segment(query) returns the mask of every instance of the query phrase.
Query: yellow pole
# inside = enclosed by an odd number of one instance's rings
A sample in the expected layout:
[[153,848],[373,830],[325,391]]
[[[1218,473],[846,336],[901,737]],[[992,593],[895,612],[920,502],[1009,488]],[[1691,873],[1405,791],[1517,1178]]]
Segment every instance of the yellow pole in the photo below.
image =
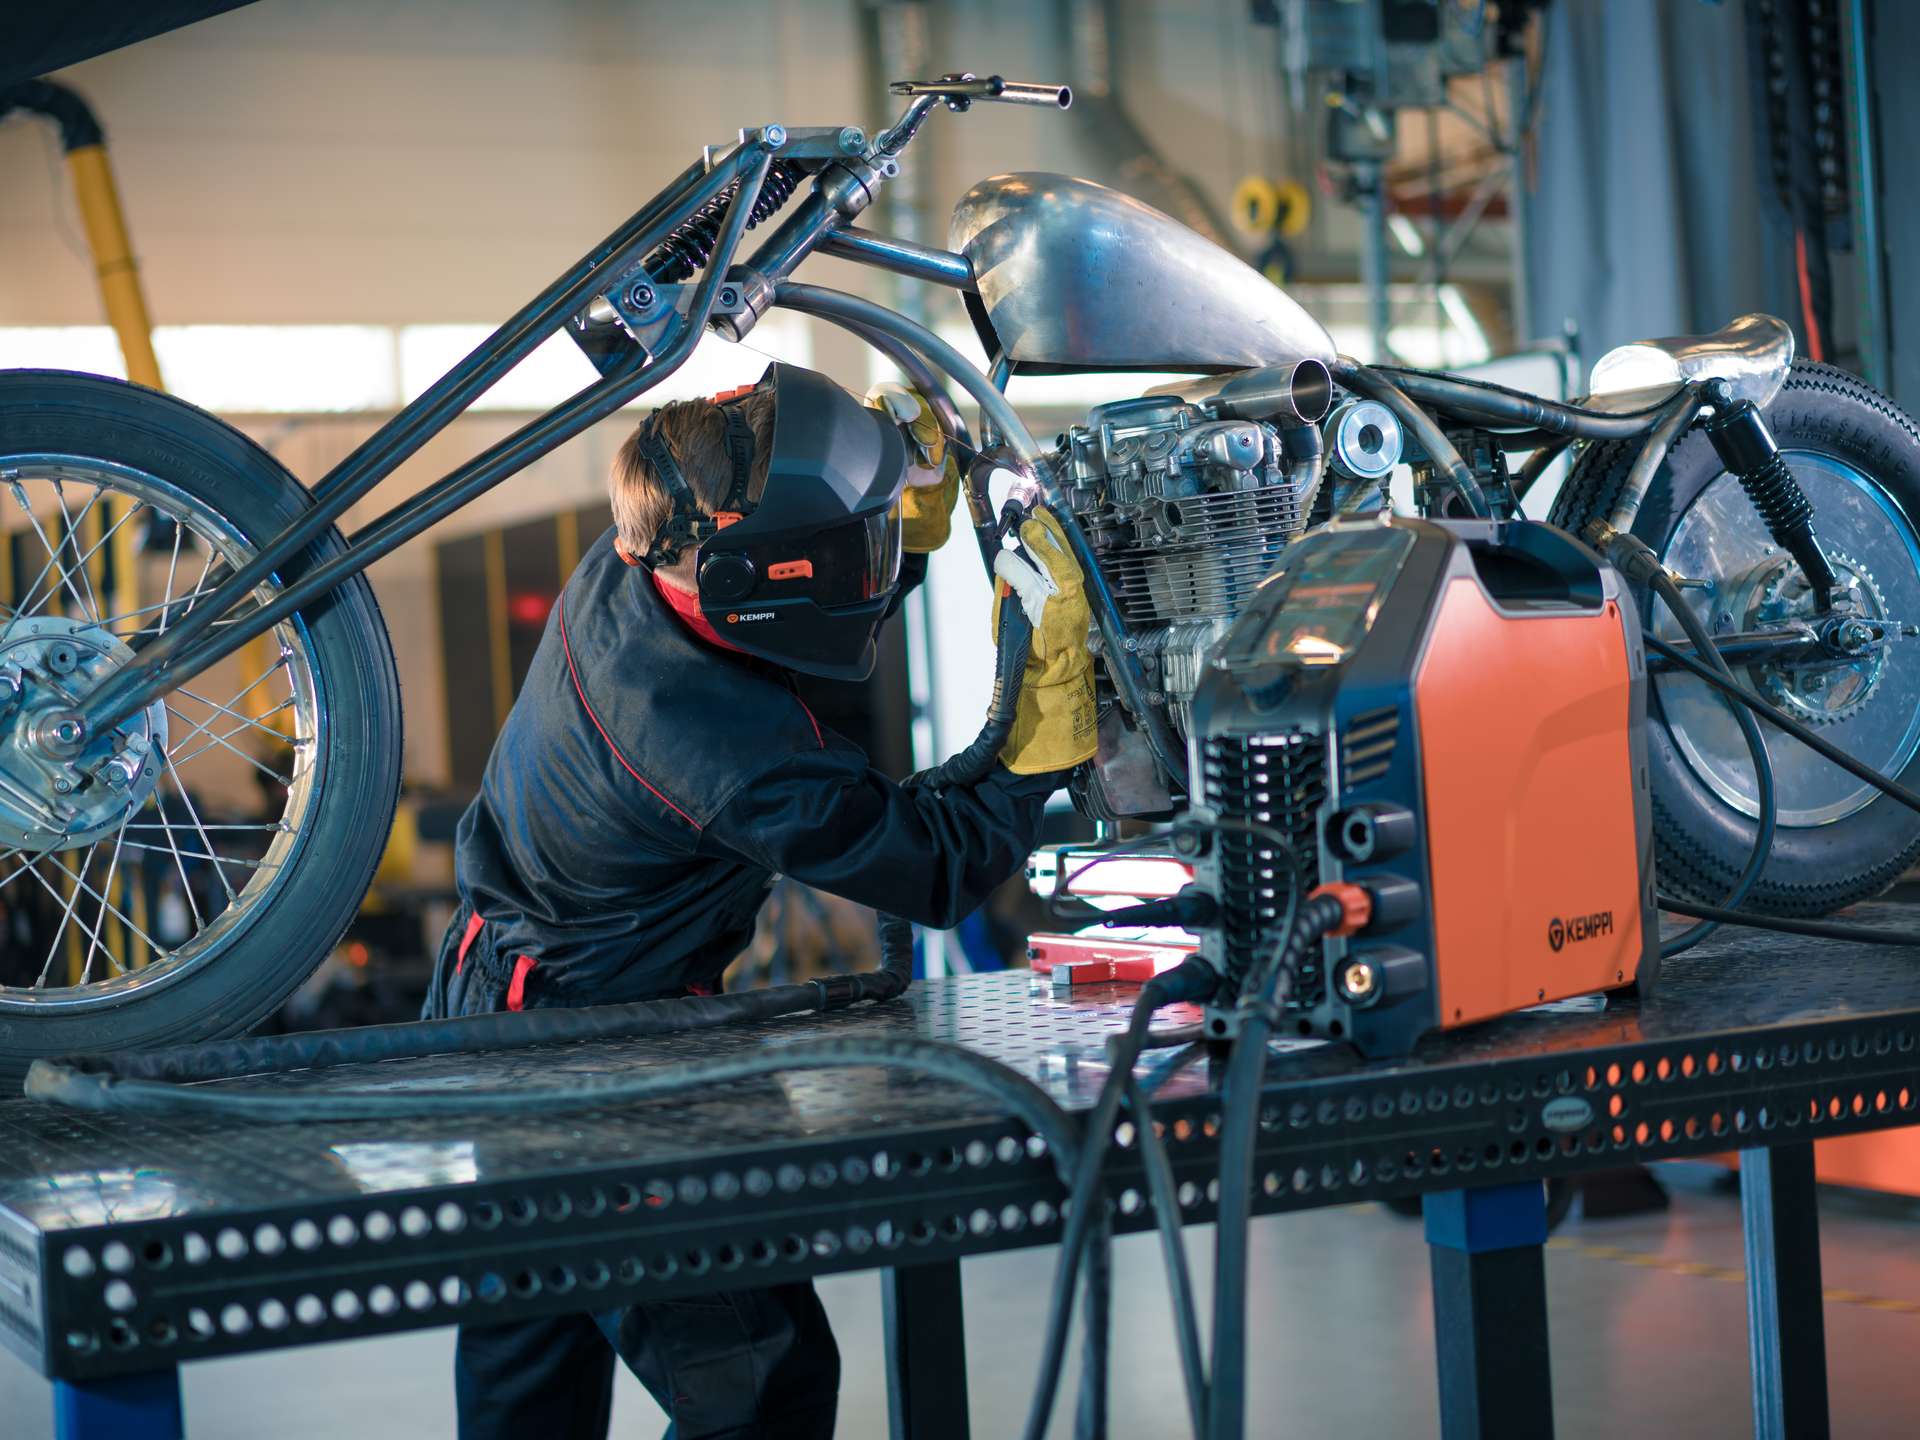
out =
[[130,380],[157,389],[164,388],[151,337],[151,326],[105,146],[95,143],[69,150],[67,157],[106,312],[122,350]]
[[[110,164],[103,144],[77,146],[66,154],[107,317],[116,334],[130,381],[156,389],[165,388],[152,340],[150,320]],[[110,545],[112,582],[107,614],[127,615],[138,608],[139,533],[134,522],[116,527]],[[119,904],[136,924],[144,926],[145,896],[138,853],[121,875]],[[130,970],[150,960],[145,944],[116,921],[113,928],[121,931],[119,953]],[[102,523],[114,527],[131,501],[104,501]],[[103,902],[95,924],[105,928],[110,918]]]

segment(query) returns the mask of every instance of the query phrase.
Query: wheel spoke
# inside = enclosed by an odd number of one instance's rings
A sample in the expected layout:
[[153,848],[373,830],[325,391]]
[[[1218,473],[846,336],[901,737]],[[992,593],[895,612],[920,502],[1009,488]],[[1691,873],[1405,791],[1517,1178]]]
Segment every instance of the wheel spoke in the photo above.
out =
[[[197,810],[177,769],[163,750],[162,758],[163,767],[172,779],[177,793],[185,806],[196,830],[208,852],[214,852],[213,844],[199,818]],[[230,905],[237,897],[223,872],[216,863],[213,868]],[[175,854],[178,859],[179,853],[176,845]]]
[[[52,487],[60,509],[65,529],[63,543],[71,546],[79,554],[78,526],[68,509],[63,484],[56,478]],[[85,565],[85,556],[77,565],[87,597],[84,607],[87,616],[97,622],[99,615],[100,607]],[[89,515],[104,493],[104,487],[96,486],[93,494],[81,514],[82,521]]]
[[[205,733],[212,743],[200,747],[184,758],[174,757],[170,763],[179,766],[217,746],[225,748],[257,770],[283,785],[291,785],[292,777],[279,773],[233,744],[230,737],[240,732],[239,726],[223,735],[212,732],[208,727],[211,723],[211,719],[195,726],[175,744],[181,743],[197,734]],[[194,725],[190,719],[169,703],[166,708],[184,722]]]
[[[85,956],[79,983],[84,984],[89,982],[95,950],[100,948],[99,936],[105,927],[107,897],[111,896],[114,881],[122,849],[126,842],[126,829],[124,825],[116,834],[114,847],[109,862],[100,911],[96,916],[95,929]],[[106,953],[109,964],[123,971],[125,967],[120,965],[109,948]]]
[[[53,941],[33,988],[38,989],[44,988],[54,960],[62,947],[67,925],[72,916],[83,885],[76,882],[72,890],[66,897],[60,922],[55,928]],[[88,847],[86,858],[82,863],[82,873],[90,866],[98,847],[97,841]]]
[[205,698],[183,685],[176,687],[178,693],[226,714],[235,719],[278,738],[286,738],[277,728],[262,723],[265,717],[275,714],[297,702],[297,697],[292,695],[261,716],[251,717],[234,708],[234,703],[244,698],[274,673],[287,666],[291,653],[283,649],[279,661],[237,693],[225,704]]
[[[119,530],[142,508],[146,508],[144,502],[136,501],[130,509],[118,520],[75,561],[91,594],[91,582],[85,570],[87,562],[107,544]],[[37,612],[46,601],[42,601],[30,607],[24,602],[18,617],[25,618]],[[95,623],[106,626],[119,617],[103,617],[94,614]],[[91,500],[78,518],[83,522],[93,508],[95,502]],[[33,598],[34,591],[29,591],[29,601]],[[48,593],[47,600],[51,600],[53,591]],[[97,492],[94,501],[100,499]],[[43,566],[42,578],[46,572]],[[35,589],[39,585],[36,578]],[[104,607],[98,607],[96,598],[96,609]]]
[[[172,600],[133,608],[113,615],[103,617],[99,623],[109,625],[148,614],[162,614],[173,605],[177,604],[183,599],[193,599],[213,592],[209,590],[197,591],[193,595],[178,597]],[[144,631],[135,631],[136,635]]]
[[[66,545],[64,538],[59,547],[54,546],[31,507],[22,484],[17,478],[11,481],[11,490],[34,532],[48,553],[48,564],[40,574],[43,579],[48,569],[59,566],[59,555]],[[71,577],[64,566],[60,566],[60,579],[78,604],[85,610],[86,606],[84,599],[73,586]],[[96,491],[94,501],[98,500],[100,492]],[[35,584],[36,590],[39,582],[37,577]],[[94,502],[89,501],[89,510]]]
[[[40,859],[51,859],[57,869],[72,879],[91,896],[100,901],[106,912],[116,917],[153,950],[156,956],[165,956],[168,952],[117,907],[83,881],[51,852],[46,852]],[[57,899],[61,898],[57,888],[44,876],[40,875],[37,869],[32,869],[33,877]],[[76,921],[85,932],[84,923]]]
[[[196,931],[204,927],[205,922],[200,912],[185,866],[184,860],[172,833],[175,828],[185,829],[190,827],[168,825],[163,832],[173,855],[183,891],[194,919]],[[156,811],[164,816],[164,811],[160,811],[156,795]]]
[[[191,612],[198,599],[203,595],[210,592],[206,584],[207,577],[211,571],[215,557],[215,548],[211,540],[207,540],[207,554],[200,573],[194,582],[192,594],[188,597],[187,609],[182,612],[182,616]],[[163,609],[160,620],[160,633],[164,634],[168,620],[168,613]]]
[[[229,865],[254,870],[280,869],[281,861],[255,860],[206,854],[187,850],[182,853],[184,858],[207,861],[217,865]],[[164,855],[170,853],[167,848],[136,841],[126,841],[125,845],[127,849]]]

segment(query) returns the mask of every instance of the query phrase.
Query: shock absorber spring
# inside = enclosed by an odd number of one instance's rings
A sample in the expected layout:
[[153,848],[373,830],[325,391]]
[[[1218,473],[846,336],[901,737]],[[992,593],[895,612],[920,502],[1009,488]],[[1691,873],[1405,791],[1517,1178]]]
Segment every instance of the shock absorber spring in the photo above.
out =
[[[686,279],[703,267],[711,257],[724,217],[739,187],[737,180],[680,224],[644,262],[648,273],[659,283],[672,283]],[[777,161],[771,165],[747,221],[748,229],[756,226],[781,209],[796,190],[803,173],[791,162]]]
[[1748,399],[1722,408],[1704,427],[1721,461],[1739,481],[1774,540],[1801,566],[1820,610],[1829,610],[1836,576],[1812,529],[1813,507],[1782,456],[1757,407]]

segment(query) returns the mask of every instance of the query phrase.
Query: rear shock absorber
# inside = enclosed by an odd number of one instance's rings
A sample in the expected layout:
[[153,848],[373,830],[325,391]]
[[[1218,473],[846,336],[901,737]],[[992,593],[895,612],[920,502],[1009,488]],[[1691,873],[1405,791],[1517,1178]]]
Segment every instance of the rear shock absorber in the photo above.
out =
[[1726,404],[1718,384],[1709,391],[1718,406],[1718,413],[1704,425],[1710,440],[1727,471],[1736,476],[1776,542],[1800,565],[1821,612],[1829,611],[1837,577],[1812,528],[1813,507],[1783,458],[1758,408],[1749,399]]
[[[647,272],[659,283],[667,284],[685,280],[704,266],[712,255],[726,213],[740,185],[737,180],[680,224],[644,262]],[[782,208],[795,191],[804,173],[791,162],[777,161],[771,165],[746,223],[752,229]]]

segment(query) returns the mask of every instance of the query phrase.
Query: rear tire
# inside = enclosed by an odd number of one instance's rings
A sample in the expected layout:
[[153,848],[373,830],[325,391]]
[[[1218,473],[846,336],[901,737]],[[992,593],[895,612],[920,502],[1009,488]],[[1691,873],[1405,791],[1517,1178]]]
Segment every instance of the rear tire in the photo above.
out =
[[[223,924],[210,912],[202,930],[154,954],[154,962],[87,988],[96,956],[89,948],[80,986],[39,993],[13,973],[0,989],[0,1078],[17,1079],[34,1058],[228,1037],[249,1029],[279,1005],[326,957],[356,912],[390,833],[401,768],[401,714],[397,675],[388,636],[369,584],[358,576],[289,621],[278,634],[295,638],[315,734],[292,736],[290,769],[303,789],[297,825],[284,821],[271,843],[284,847],[271,865],[255,860],[216,861],[209,867],[226,887],[254,897],[244,905],[228,896]],[[304,487],[273,457],[224,422],[170,396],[105,378],[46,371],[0,373],[0,469],[32,478],[58,456],[68,474],[122,475],[163,485],[190,528],[198,515],[242,551],[260,548],[313,503]],[[345,547],[332,529],[275,578],[281,587]],[[172,837],[167,812],[129,811],[143,841]],[[182,780],[184,720],[168,747],[183,796],[195,782]],[[0,486],[10,523],[21,534],[21,510]],[[294,688],[294,661],[282,650],[288,685]],[[205,746],[219,735],[204,727],[193,743]],[[223,853],[201,828],[199,845]],[[113,894],[114,872],[108,868],[105,891]],[[17,850],[0,871],[21,864]],[[173,512],[156,502],[156,517]]]
[[[1901,557],[1899,566],[1874,563],[1873,574],[1893,620],[1920,623],[1920,552],[1920,534],[1910,517],[1920,516],[1920,429],[1893,403],[1853,376],[1826,365],[1798,362],[1765,415],[1778,443],[1805,484],[1812,465],[1855,477],[1863,498],[1853,514],[1829,513],[1823,529],[1820,498],[1815,494],[1815,530],[1830,549],[1843,520],[1859,535],[1884,521],[1876,555]],[[1649,743],[1658,878],[1662,892],[1712,905],[1724,899],[1750,856],[1757,824],[1704,779],[1697,745],[1690,759],[1670,709],[1693,700],[1675,686],[1701,686],[1691,678],[1659,676],[1650,688]],[[1746,902],[1747,908],[1778,915],[1819,916],[1883,891],[1920,857],[1920,815],[1881,795],[1842,816],[1788,824],[1784,809],[1771,857]],[[1693,508],[1717,481],[1719,514],[1730,515],[1725,487],[1732,485],[1706,435],[1695,428],[1673,448],[1655,476],[1632,531],[1666,560]],[[1641,442],[1636,440],[1587,446],[1551,508],[1548,521],[1573,532],[1612,511]],[[1920,706],[1920,642],[1905,640],[1891,647],[1884,679],[1862,708],[1881,704],[1898,734],[1911,735]],[[1765,532],[1743,515],[1740,539],[1753,553],[1721,556],[1727,570],[1763,562]],[[1763,723],[1774,764],[1806,765],[1812,752]],[[1911,788],[1920,783],[1920,754],[1895,745],[1897,779]],[[1641,619],[1650,626],[1666,620],[1659,599],[1637,588]],[[1766,678],[1753,667],[1736,668],[1736,678],[1757,689]],[[1850,721],[1839,721],[1827,733],[1835,743],[1848,746]],[[1838,769],[1816,760],[1827,776],[1844,778]],[[1743,750],[1732,763],[1751,774]]]

